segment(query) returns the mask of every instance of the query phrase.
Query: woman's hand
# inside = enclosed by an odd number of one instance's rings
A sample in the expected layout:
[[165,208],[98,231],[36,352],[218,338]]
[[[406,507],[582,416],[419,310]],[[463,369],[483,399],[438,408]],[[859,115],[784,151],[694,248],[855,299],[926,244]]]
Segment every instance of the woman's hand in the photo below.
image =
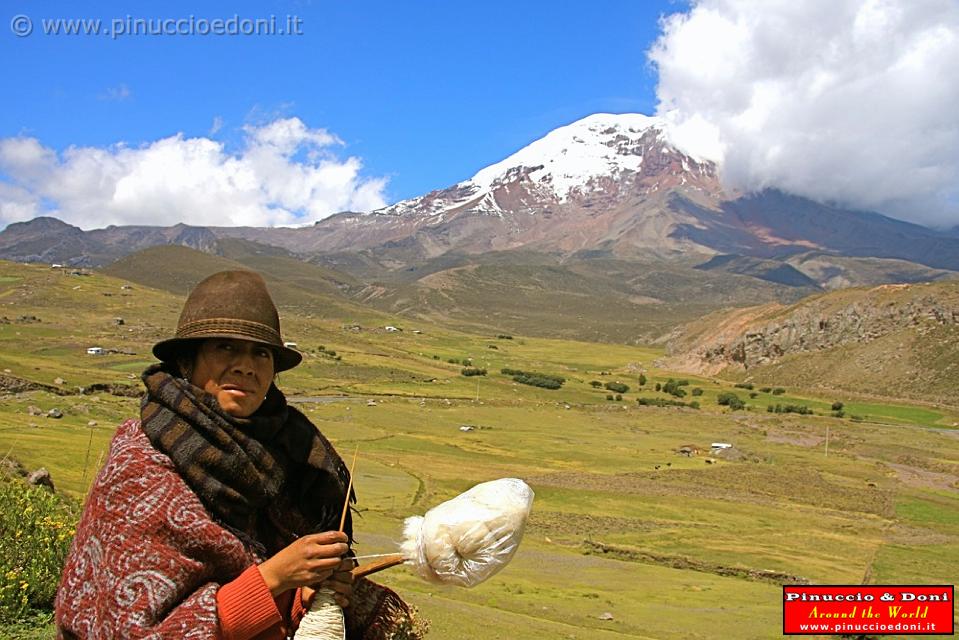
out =
[[304,608],[308,610],[312,603],[317,589],[326,588],[333,591],[334,599],[341,608],[347,608],[351,603],[353,578],[352,570],[355,566],[355,561],[351,558],[345,558],[329,578],[320,584],[303,587],[301,593],[301,602]]
[[330,578],[344,564],[343,559],[349,549],[347,544],[348,540],[346,533],[332,531],[303,536],[261,564],[259,569],[265,583],[274,597],[290,589],[318,584]]

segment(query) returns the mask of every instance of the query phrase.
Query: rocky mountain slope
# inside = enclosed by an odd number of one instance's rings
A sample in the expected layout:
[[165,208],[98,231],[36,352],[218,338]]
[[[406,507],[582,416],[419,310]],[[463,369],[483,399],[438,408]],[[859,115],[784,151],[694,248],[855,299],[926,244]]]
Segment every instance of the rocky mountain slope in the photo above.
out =
[[824,386],[907,397],[940,397],[959,403],[959,391],[953,388],[959,366],[959,282],[936,283],[855,288],[813,296],[790,306],[771,304],[710,315],[675,332],[668,343],[664,366],[692,373],[719,374],[777,384],[798,384],[804,386]]

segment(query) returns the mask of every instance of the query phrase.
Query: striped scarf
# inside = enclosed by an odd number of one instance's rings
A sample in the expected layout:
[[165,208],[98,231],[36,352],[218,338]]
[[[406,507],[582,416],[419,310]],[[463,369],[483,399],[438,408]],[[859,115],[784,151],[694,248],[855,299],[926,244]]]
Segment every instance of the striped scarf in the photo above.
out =
[[[159,364],[148,368],[141,376],[147,391],[141,403],[141,426],[155,448],[169,457],[182,477],[216,519],[262,556],[272,555],[302,535],[338,528],[349,478],[348,469],[330,443],[301,412],[287,405],[282,393],[272,384],[262,406],[250,418],[237,418],[223,412],[214,396],[176,375],[169,365]],[[352,522],[348,513],[345,530],[352,540]]]

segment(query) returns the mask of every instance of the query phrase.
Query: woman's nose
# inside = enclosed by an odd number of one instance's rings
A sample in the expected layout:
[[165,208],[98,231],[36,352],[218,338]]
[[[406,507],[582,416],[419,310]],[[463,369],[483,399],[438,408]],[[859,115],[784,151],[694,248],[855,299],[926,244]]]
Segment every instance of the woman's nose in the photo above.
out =
[[239,372],[252,374],[255,370],[252,350],[248,349],[238,349],[235,353],[234,357],[231,363],[232,370]]

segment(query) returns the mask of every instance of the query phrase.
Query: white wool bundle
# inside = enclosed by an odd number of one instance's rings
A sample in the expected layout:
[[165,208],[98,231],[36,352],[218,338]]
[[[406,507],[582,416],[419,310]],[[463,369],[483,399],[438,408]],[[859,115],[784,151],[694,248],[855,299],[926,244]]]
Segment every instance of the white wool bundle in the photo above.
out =
[[513,478],[506,478],[479,484],[458,496],[431,509],[422,517],[406,518],[401,552],[420,576],[431,582],[471,587],[483,582],[504,567],[513,556],[520,543],[533,499],[533,492],[524,481]]
[[346,635],[343,609],[335,602],[333,590],[324,588],[317,591],[308,612],[304,615],[294,636],[295,640],[345,640]]

